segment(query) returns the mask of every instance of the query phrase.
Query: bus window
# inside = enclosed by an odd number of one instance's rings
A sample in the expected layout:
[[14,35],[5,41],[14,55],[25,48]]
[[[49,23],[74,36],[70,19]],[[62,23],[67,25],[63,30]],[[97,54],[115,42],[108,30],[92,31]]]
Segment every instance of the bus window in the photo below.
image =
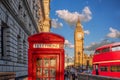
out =
[[103,47],[102,52],[109,52],[110,50],[109,46],[108,48],[104,48]]
[[116,46],[114,46],[112,47],[112,51],[119,51],[120,49],[120,45]]
[[108,70],[107,66],[101,66],[100,69],[102,71],[108,71]]
[[99,54],[100,52],[100,50],[96,50],[95,53],[95,54]]
[[111,72],[120,72],[120,65],[115,65],[113,66],[110,67]]

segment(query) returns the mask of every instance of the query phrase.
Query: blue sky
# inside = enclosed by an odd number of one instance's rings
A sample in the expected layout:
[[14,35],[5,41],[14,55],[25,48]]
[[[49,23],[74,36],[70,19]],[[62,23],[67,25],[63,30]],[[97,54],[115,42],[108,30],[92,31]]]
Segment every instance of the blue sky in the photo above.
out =
[[66,54],[69,54],[69,56],[74,56],[74,36],[75,24],[78,18],[79,15],[81,22],[81,23],[83,27],[85,34],[84,43],[85,53],[89,54],[94,52],[95,48],[100,46],[106,44],[113,42],[120,42],[120,0],[51,0],[50,7],[50,17],[52,21],[52,25],[51,32],[53,32],[62,35],[65,39],[66,40],[65,42],[66,46],[65,51]]

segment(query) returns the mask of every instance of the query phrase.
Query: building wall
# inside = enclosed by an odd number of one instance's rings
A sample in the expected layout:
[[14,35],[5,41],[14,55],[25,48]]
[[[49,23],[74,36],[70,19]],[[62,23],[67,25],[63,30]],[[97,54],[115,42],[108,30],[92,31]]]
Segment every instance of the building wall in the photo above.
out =
[[76,24],[76,28],[74,34],[74,46],[75,44],[74,55],[75,57],[74,62],[75,66],[79,66],[83,65],[83,57],[84,53],[83,52],[84,38],[84,32],[82,28],[82,26],[79,19],[78,18],[78,22]]
[[51,21],[49,16],[50,12],[50,0],[42,0],[43,2],[44,13],[43,26],[42,32],[50,32],[51,25]]
[[[74,36],[74,43],[75,47],[74,51],[75,49],[74,54],[75,57],[74,62],[75,66],[92,66],[92,55],[88,56],[90,55],[84,53],[84,29],[83,31],[82,26],[79,19],[78,18],[78,22],[77,22],[75,31]],[[80,37],[80,35],[81,35],[81,36]]]
[[84,53],[83,60],[83,65],[88,67],[92,67],[92,61],[93,55],[91,54],[89,55]]
[[38,12],[39,8],[37,4],[40,1],[38,0],[0,0],[0,38],[1,36],[0,41],[0,72],[16,72],[16,77],[19,77],[27,75],[28,68],[27,63],[28,65],[28,42],[27,40],[28,36],[32,35],[33,34],[38,33],[38,21],[40,17],[39,16]]

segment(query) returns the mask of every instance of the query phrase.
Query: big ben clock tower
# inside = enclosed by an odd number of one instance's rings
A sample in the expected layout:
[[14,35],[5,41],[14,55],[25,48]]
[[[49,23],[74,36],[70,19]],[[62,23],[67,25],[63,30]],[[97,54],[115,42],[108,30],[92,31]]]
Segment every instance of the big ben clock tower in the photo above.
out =
[[75,66],[79,66],[83,65],[83,51],[84,37],[84,32],[82,28],[82,26],[80,22],[80,19],[78,19],[76,26],[76,28],[74,34],[74,46],[75,44],[74,53],[74,64]]

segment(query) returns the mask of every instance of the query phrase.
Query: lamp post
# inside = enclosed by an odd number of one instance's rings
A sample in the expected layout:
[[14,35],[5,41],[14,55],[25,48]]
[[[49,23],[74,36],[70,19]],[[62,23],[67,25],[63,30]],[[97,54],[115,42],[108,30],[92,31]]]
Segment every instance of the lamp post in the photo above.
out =
[[67,68],[68,66],[68,53],[67,55]]
[[69,56],[67,59],[67,66],[69,66]]

